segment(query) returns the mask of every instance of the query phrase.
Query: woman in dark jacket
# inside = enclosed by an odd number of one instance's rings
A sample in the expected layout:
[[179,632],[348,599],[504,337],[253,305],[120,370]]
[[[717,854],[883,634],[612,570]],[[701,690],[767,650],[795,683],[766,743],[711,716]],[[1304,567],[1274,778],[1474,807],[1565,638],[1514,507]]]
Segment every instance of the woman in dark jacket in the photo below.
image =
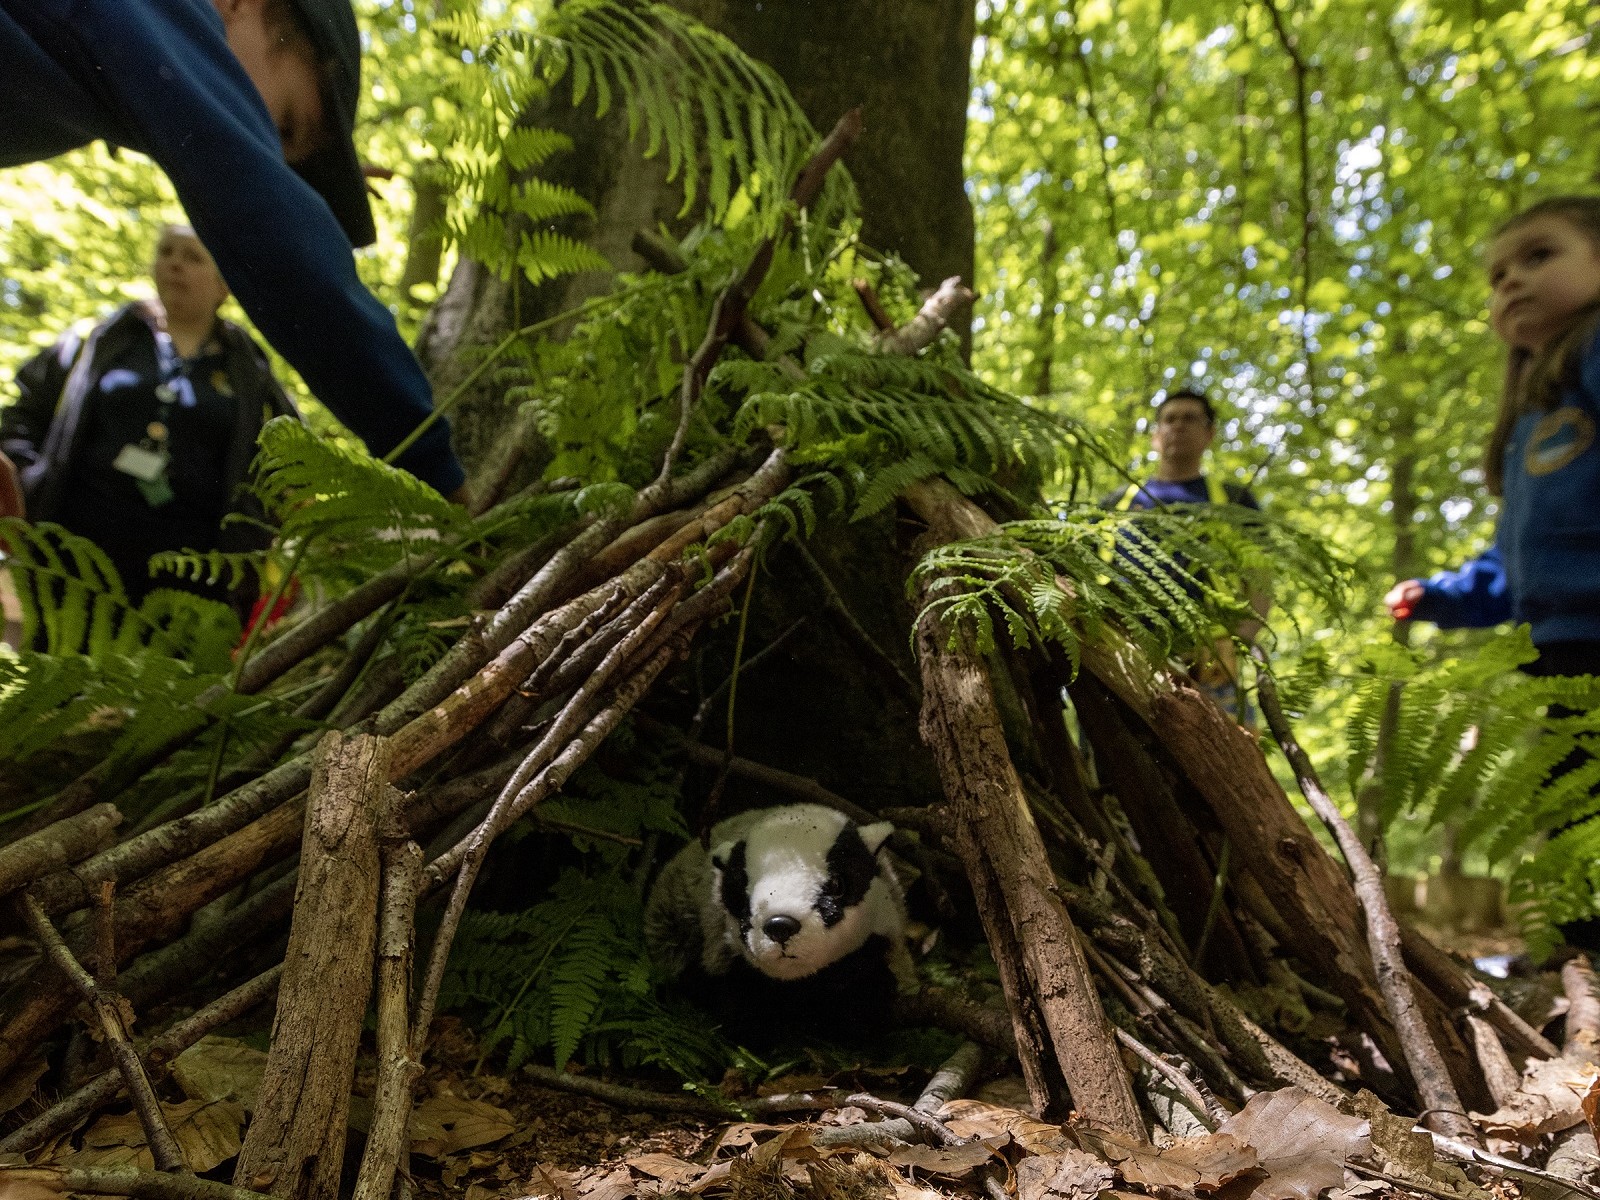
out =
[[[0,411],[0,449],[17,467],[27,517],[36,521],[53,521],[96,542],[106,551],[135,603],[154,586],[175,586],[177,577],[150,578],[149,557],[169,550],[245,550],[266,544],[266,535],[254,522],[222,522],[229,512],[254,510],[243,488],[264,420],[295,410],[274,378],[261,351],[247,333],[216,315],[229,293],[207,251],[187,226],[168,226],[162,232],[153,268],[158,300],[129,303],[82,337],[69,333],[17,371],[19,402]],[[0,508],[8,490],[0,485]]]

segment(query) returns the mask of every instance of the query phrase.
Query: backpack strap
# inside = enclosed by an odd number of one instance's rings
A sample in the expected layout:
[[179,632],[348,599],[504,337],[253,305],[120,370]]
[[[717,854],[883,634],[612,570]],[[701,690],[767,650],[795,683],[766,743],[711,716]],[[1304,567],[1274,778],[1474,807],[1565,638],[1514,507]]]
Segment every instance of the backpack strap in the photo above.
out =
[[1112,507],[1113,512],[1126,512],[1131,510],[1135,500],[1143,488],[1142,484],[1132,483],[1127,486],[1118,500]]

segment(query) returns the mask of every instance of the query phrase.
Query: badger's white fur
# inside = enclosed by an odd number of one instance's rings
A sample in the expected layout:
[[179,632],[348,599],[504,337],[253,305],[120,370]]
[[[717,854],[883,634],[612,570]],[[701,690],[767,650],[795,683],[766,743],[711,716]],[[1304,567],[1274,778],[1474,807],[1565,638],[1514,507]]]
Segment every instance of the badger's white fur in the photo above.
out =
[[893,830],[887,822],[858,826],[837,811],[819,805],[799,804],[747,812],[713,826],[709,854],[697,841],[684,848],[663,869],[648,902],[645,917],[646,936],[653,953],[672,973],[680,975],[697,968],[712,977],[725,976],[741,960],[771,980],[792,981],[807,978],[866,948],[874,936],[900,991],[915,988],[915,973],[905,942],[905,910],[902,889],[882,847]]

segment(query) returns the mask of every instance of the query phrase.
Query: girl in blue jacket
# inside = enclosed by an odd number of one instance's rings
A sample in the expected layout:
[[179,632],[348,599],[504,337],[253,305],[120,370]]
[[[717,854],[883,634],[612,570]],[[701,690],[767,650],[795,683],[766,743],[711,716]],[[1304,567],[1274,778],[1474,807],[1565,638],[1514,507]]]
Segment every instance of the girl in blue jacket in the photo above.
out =
[[[1600,196],[1568,196],[1537,203],[1504,226],[1492,241],[1488,257],[1491,325],[1510,351],[1499,414],[1485,454],[1488,489],[1502,498],[1494,547],[1455,570],[1397,584],[1385,598],[1394,618],[1428,620],[1446,628],[1490,626],[1508,620],[1528,623],[1540,658],[1523,669],[1541,675],[1600,675],[1600,445],[1595,444],[1600,412]],[[1600,921],[1591,919],[1563,930],[1573,944],[1600,945]],[[1570,759],[1557,768],[1564,773],[1580,763]]]

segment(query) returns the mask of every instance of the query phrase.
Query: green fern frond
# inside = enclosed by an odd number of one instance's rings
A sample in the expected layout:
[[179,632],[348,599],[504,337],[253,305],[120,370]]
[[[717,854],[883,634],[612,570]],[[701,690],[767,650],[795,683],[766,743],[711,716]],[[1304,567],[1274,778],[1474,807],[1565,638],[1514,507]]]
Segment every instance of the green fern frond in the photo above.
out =
[[260,579],[267,555],[265,551],[229,552],[214,550],[204,552],[182,550],[162,552],[152,556],[150,566],[152,574],[169,573],[181,579],[212,586],[219,585],[231,591],[240,587],[250,578]]
[[383,569],[411,551],[437,546],[463,528],[464,513],[410,473],[377,461],[363,451],[320,438],[299,422],[278,417],[262,428],[257,459],[259,478],[254,488],[280,524],[280,540],[289,545],[317,540],[340,547],[341,554],[310,557],[301,569],[316,572],[320,566],[344,578]]
[[134,607],[111,561],[95,543],[48,522],[32,524],[13,518],[0,519],[0,538],[10,545],[8,564],[22,611],[22,642],[55,655],[81,654],[92,660],[131,655],[148,647],[173,658],[214,662],[221,642],[238,637],[238,623],[227,606],[189,594],[156,590]]

